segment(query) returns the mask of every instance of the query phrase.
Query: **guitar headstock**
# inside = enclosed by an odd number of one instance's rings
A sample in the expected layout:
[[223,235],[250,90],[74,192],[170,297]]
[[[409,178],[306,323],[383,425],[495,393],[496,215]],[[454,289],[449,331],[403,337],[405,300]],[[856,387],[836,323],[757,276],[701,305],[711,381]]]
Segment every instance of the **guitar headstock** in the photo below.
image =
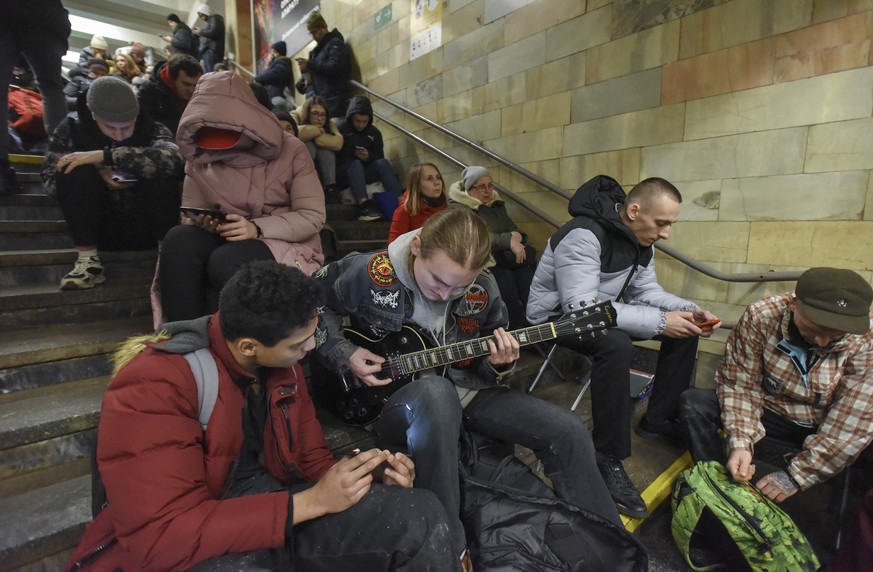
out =
[[558,337],[572,335],[580,336],[588,334],[593,337],[600,333],[605,334],[607,329],[616,326],[616,310],[610,301],[599,302],[595,299],[588,303],[582,302],[579,310],[573,310],[553,323]]

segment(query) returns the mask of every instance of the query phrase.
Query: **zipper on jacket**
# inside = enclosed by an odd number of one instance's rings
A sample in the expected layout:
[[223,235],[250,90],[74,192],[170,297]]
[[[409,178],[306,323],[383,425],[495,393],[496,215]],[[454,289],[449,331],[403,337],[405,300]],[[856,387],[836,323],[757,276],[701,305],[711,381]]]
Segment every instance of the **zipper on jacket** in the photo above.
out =
[[75,562],[69,569],[70,572],[76,571],[84,568],[87,564],[101,553],[117,543],[117,538],[113,538],[108,541],[98,546],[93,549],[80,559]]
[[761,540],[760,542],[770,549],[771,543],[753,517],[746,512],[736,501],[728,496],[715,482],[708,474],[702,472],[703,475],[710,487],[712,489],[730,505],[757,534]]

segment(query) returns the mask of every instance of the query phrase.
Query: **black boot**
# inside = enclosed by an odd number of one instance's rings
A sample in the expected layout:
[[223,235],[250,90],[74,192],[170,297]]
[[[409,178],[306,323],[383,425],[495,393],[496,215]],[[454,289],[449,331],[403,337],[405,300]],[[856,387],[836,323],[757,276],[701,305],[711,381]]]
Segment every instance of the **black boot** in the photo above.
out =
[[596,458],[597,464],[607,488],[616,505],[618,512],[627,516],[638,518],[645,518],[649,516],[646,505],[637,489],[623,468],[621,461],[611,456],[596,452]]
[[17,181],[15,171],[8,163],[4,164],[0,163],[0,195],[6,195],[22,193],[23,189]]

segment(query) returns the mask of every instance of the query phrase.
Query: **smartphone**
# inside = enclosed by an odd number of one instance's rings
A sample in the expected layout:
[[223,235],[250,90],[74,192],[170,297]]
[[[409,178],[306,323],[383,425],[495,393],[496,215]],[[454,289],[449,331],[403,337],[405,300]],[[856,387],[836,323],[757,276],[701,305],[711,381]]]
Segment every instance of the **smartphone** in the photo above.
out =
[[366,148],[362,146],[355,146],[355,149],[358,150],[366,150]]
[[138,178],[134,175],[122,172],[116,171],[111,174],[111,179],[116,182],[137,182]]
[[218,219],[219,221],[226,222],[228,213],[224,211],[220,210],[202,208],[181,206],[180,211],[190,218],[194,219],[199,215],[206,215]]
[[[380,481],[382,480],[387,463],[381,463],[371,471],[371,475],[373,476],[375,480]],[[352,456],[356,456],[362,452],[359,448],[352,449]]]
[[695,322],[696,327],[701,328],[701,329],[713,326],[721,322],[720,318],[707,321],[703,322]]

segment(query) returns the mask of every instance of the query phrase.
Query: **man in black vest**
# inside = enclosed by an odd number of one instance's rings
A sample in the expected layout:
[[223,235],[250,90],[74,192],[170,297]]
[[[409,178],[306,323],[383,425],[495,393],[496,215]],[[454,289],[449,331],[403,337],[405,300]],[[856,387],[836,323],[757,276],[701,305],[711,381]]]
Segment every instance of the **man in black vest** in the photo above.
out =
[[681,442],[681,434],[677,421],[679,396],[689,385],[693,372],[698,336],[710,336],[718,319],[692,302],[668,293],[658,284],[654,266],[654,242],[668,238],[673,224],[678,220],[682,198],[677,188],[664,179],[650,178],[641,182],[627,195],[614,179],[601,175],[582,185],[570,201],[569,211],[574,217],[550,238],[534,276],[527,308],[527,317],[532,324],[542,323],[555,316],[577,310],[594,299],[614,301],[618,325],[604,336],[565,339],[560,342],[592,359],[591,386],[592,412],[594,421],[593,436],[600,470],[620,513],[634,517],[648,516],[647,507],[620,462],[631,454],[630,426],[629,373],[634,340],[654,338],[661,341],[654,386],[647,412],[636,431],[643,438]]

